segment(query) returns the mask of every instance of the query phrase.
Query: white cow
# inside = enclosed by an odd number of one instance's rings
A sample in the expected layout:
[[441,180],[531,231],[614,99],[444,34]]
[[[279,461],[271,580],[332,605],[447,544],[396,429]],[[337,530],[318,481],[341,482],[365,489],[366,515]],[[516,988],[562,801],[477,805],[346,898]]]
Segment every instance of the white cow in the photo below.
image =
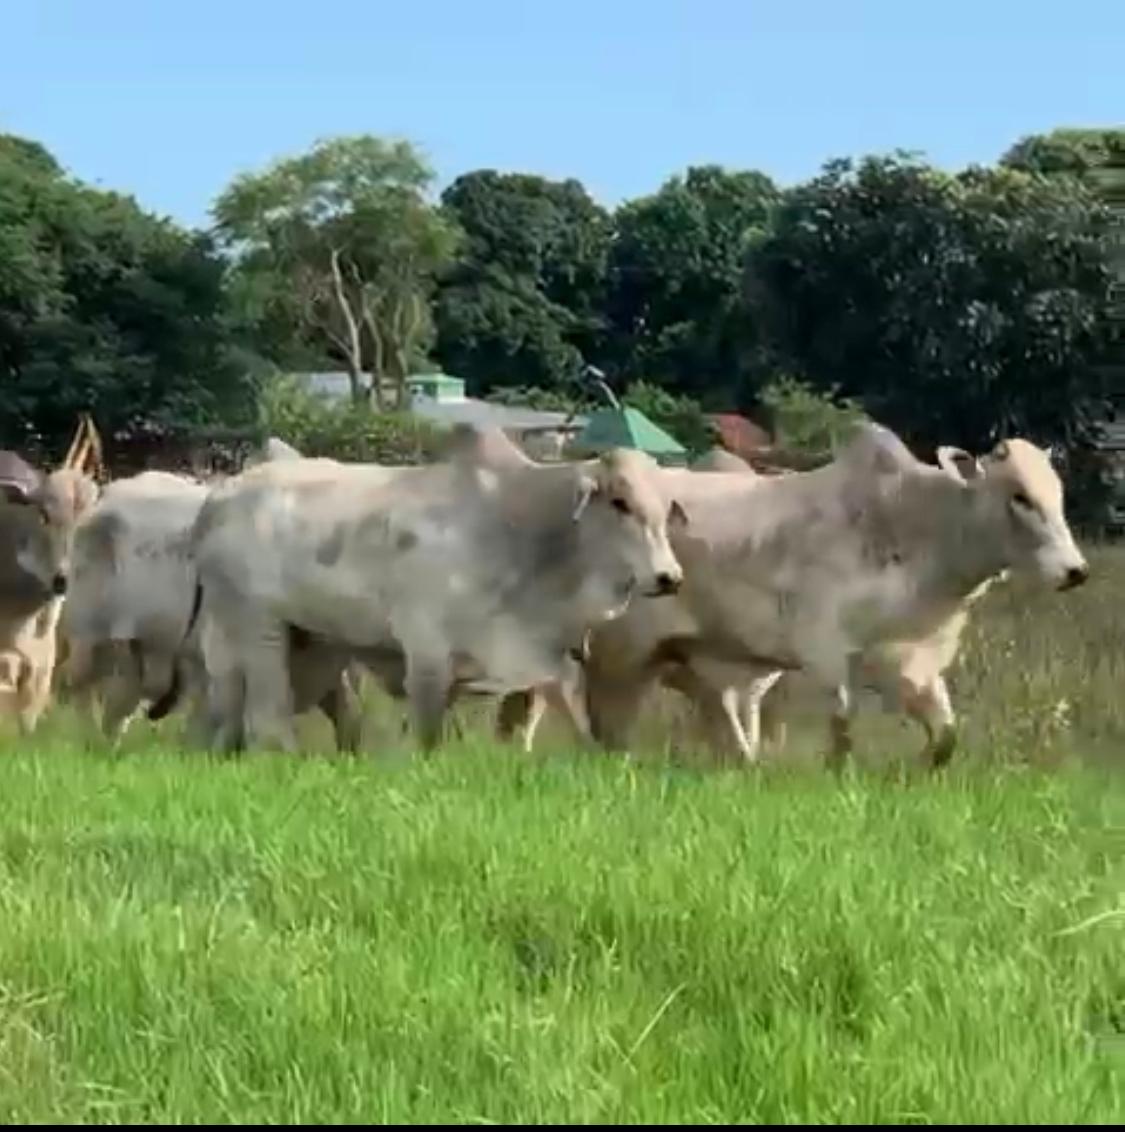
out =
[[76,523],[97,498],[97,485],[87,476],[71,469],[61,469],[38,480],[34,486],[14,499],[0,496],[0,698],[1,710],[16,715],[22,733],[32,732],[49,702],[57,649],[57,625],[70,578],[71,542]]
[[484,467],[464,458],[425,467],[389,468],[308,458],[254,467],[214,491],[203,506],[192,539],[203,594],[201,639],[213,699],[211,742],[229,748],[241,742],[294,748],[287,629],[294,626],[365,657],[385,649],[405,657],[404,688],[422,749],[435,747],[451,696],[458,687],[499,692],[558,682],[573,687],[575,654],[592,626],[618,615],[639,595],[669,595],[680,585],[681,569],[668,543],[667,524],[683,519],[676,502],[664,500],[655,485],[659,468],[645,455],[621,449],[582,465]]
[[[202,738],[206,689],[197,633],[185,636],[196,594],[196,573],[189,555],[190,532],[210,488],[192,479],[161,471],[148,471],[111,483],[75,533],[73,580],[63,610],[61,628],[70,650],[63,677],[71,693],[89,708],[94,689],[104,690],[102,729],[108,740],[116,743],[144,700],[151,701],[150,719],[164,718],[182,692],[191,704],[189,728],[194,736]],[[340,750],[355,750],[359,740],[359,711],[346,671],[340,680],[338,667],[323,674],[321,649],[301,634],[294,634],[292,675],[298,711],[318,704],[333,723]],[[280,441],[269,442],[266,459],[290,459],[297,455]],[[176,694],[165,699],[171,686]]]
[[697,695],[711,695],[713,715],[729,729],[728,746],[753,754],[754,736],[739,735],[737,697],[749,679],[776,680],[782,671],[804,669],[833,696],[833,760],[837,765],[850,748],[855,689],[864,679],[897,680],[903,704],[930,732],[927,754],[935,766],[947,761],[953,749],[954,717],[941,673],[952,658],[970,604],[1005,570],[1027,573],[1060,590],[1081,584],[1090,572],[1065,519],[1062,487],[1046,453],[1024,440],[1003,441],[981,461],[948,446],[940,450],[938,468],[920,463],[891,431],[868,423],[832,464],[779,478],[666,470],[661,479],[686,510],[691,526],[671,539],[684,571],[684,583],[675,599],[635,608],[591,634],[586,676],[589,713],[596,736],[611,747],[624,745],[641,700],[652,681],[672,663],[692,674]]
[[[886,708],[904,711],[924,727],[931,761],[944,762],[951,756],[955,741],[954,720],[944,673],[953,662],[972,607],[1000,576],[984,581],[936,630],[921,640],[881,642],[866,649],[858,662],[858,683],[882,695]],[[732,739],[739,754],[749,762],[757,761],[760,737],[765,736],[774,747],[781,745],[785,731],[776,696],[768,694],[784,673],[755,678],[739,697],[734,688],[710,686],[702,673],[690,665],[671,662],[659,676],[663,684],[693,698],[710,724],[709,735],[718,754],[728,754]],[[748,463],[732,453],[716,447],[692,465],[695,470],[730,471],[758,475]]]
[[74,577],[60,623],[69,654],[62,673],[65,686],[77,700],[87,701],[96,685],[105,685],[102,725],[107,737],[117,740],[143,699],[153,699],[168,687],[193,598],[195,577],[188,557],[188,534],[208,489],[194,480],[162,471],[148,471],[108,484],[100,500],[76,531],[74,542]]

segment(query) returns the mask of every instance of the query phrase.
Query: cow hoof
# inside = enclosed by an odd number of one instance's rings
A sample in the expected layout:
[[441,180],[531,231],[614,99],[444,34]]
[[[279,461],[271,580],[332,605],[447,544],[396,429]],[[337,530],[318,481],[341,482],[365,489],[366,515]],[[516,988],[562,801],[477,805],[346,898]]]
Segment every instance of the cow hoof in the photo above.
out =
[[947,729],[932,744],[929,754],[929,764],[932,770],[938,771],[948,765],[952,758],[956,745],[956,733],[951,729]]

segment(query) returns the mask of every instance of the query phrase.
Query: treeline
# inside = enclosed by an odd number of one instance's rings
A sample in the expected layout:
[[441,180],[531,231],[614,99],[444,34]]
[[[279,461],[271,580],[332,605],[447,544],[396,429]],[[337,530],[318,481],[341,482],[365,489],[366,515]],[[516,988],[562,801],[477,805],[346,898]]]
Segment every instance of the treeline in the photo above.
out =
[[700,165],[610,212],[591,199],[580,183],[483,170],[464,174],[433,199],[433,172],[412,145],[367,136],[334,139],[233,182],[214,203],[210,232],[191,232],[141,210],[131,198],[79,184],[36,142],[0,136],[0,368],[5,394],[1,443],[21,448],[65,444],[79,410],[91,410],[103,431],[254,420],[265,376],[277,371],[331,367],[351,373],[354,400],[393,410],[408,372],[439,366],[468,380],[472,394],[505,397],[514,386],[563,399],[579,395],[584,365],[595,364],[614,388],[642,385],[704,408],[769,415],[762,394],[784,377],[836,398],[854,399],[924,452],[940,442],[979,448],[1006,432],[1080,448],[1119,390],[1110,313],[1113,175],[1125,176],[1125,131],[1059,131],[1018,142],[992,166],[947,173],[905,153],[829,163],[812,181],[784,190],[763,173]]

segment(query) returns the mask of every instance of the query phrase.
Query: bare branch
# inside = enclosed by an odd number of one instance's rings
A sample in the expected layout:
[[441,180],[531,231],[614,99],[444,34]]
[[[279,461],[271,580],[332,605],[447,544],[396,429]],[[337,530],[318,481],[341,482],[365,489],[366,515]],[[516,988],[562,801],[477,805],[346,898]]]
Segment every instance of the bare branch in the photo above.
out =
[[381,411],[386,408],[383,384],[385,349],[384,341],[378,327],[373,308],[369,302],[364,303],[363,316],[372,344],[372,380],[377,406]]
[[362,373],[362,347],[359,326],[346,294],[341,270],[339,249],[333,247],[330,257],[330,262],[337,304],[345,320],[347,331],[349,366],[349,374],[351,379],[353,400],[359,400],[360,389],[357,375]]

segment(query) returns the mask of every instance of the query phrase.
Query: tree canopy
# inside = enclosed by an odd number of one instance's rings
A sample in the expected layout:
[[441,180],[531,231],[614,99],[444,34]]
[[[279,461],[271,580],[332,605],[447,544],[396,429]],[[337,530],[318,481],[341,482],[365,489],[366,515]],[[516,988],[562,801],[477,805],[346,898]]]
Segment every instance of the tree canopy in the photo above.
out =
[[213,210],[219,231],[239,259],[236,288],[245,321],[276,333],[287,324],[296,332],[282,347],[303,343],[344,364],[350,377],[353,400],[385,403],[388,385],[396,404],[402,401],[405,377],[432,344],[433,324],[429,298],[437,272],[449,262],[457,243],[457,230],[427,201],[424,192],[434,176],[430,167],[409,144],[362,135],[328,139],[316,144],[308,153],[279,160],[263,172],[238,176],[217,200]]
[[438,355],[446,367],[468,378],[479,390],[515,383],[556,385],[570,379],[586,357],[601,351],[605,328],[604,311],[607,260],[612,230],[610,215],[594,203],[576,180],[556,182],[540,177],[483,170],[461,176],[442,194],[443,209],[465,234],[463,253],[445,279],[437,302]]
[[20,138],[0,137],[0,373],[5,395],[1,442],[16,447],[58,449],[73,431],[79,411],[92,411],[101,428],[109,433],[144,421],[167,422],[233,419],[249,411],[249,388],[228,350],[222,265],[205,237],[144,212],[127,196],[92,189],[67,177],[44,147]]
[[780,194],[773,182],[761,172],[731,172],[715,166],[699,166],[669,180],[654,195],[624,204],[616,216],[617,231],[612,253],[610,310],[617,344],[616,363],[628,377],[645,378],[708,401],[730,405],[742,398],[757,360],[758,332],[756,313],[744,303],[742,283],[744,260],[756,240],[766,231]]
[[986,445],[1002,434],[1022,433],[1045,440],[1075,441],[1101,409],[1104,390],[1097,366],[1104,345],[1108,214],[1078,181],[1037,178],[1013,169],[973,169],[955,177],[900,156],[832,163],[820,177],[788,194],[769,233],[750,259],[750,293],[765,317],[772,342],[793,368],[821,388],[833,387],[861,400],[868,411],[924,446],[955,442],[966,447]]

